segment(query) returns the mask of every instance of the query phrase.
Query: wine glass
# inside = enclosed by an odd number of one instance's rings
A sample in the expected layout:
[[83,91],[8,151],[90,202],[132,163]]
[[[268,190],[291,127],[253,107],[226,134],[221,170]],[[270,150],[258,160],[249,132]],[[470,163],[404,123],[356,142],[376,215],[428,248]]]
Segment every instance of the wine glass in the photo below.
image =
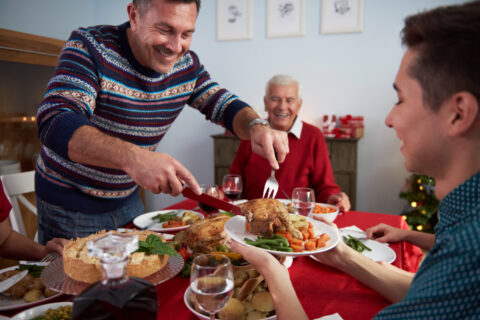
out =
[[234,286],[234,281],[232,267],[229,259],[225,256],[221,255],[201,254],[194,258],[192,262],[190,281],[190,288],[194,299],[197,303],[200,309],[208,313],[211,320],[215,319],[215,313],[223,308],[232,294]]
[[241,176],[236,174],[228,174],[223,176],[223,190],[227,198],[233,201],[234,200],[238,200],[240,197],[241,193],[243,189],[242,180]]
[[[203,193],[207,194],[216,198],[223,199],[222,191],[220,189],[217,185],[210,185],[200,184]],[[199,202],[198,204],[201,209],[206,213],[208,214],[213,212],[217,210],[217,209],[208,205]]]
[[312,212],[315,205],[315,194],[313,189],[309,188],[295,188],[292,193],[292,204],[298,214],[305,216],[309,216]]

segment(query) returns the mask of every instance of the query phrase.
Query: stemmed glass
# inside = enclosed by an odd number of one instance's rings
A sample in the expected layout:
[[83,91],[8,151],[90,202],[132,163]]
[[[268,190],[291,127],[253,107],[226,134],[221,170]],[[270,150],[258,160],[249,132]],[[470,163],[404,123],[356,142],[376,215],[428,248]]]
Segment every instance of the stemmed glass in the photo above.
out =
[[309,216],[312,212],[315,205],[315,194],[313,189],[309,188],[295,188],[292,193],[292,204],[298,214],[305,216]]
[[209,314],[211,320],[215,320],[215,313],[223,308],[233,292],[234,284],[232,267],[229,259],[225,256],[221,255],[201,254],[194,258],[192,263],[190,281],[190,286],[194,300],[198,303],[199,308]]
[[[221,192],[220,188],[216,185],[207,185],[201,184],[202,192],[211,196],[221,199],[223,198]],[[217,210],[217,209],[208,205],[199,202],[198,204],[201,209],[206,213],[209,214]]]
[[243,190],[242,179],[240,175],[234,174],[228,174],[223,176],[223,190],[225,194],[226,197],[231,200],[238,200]]

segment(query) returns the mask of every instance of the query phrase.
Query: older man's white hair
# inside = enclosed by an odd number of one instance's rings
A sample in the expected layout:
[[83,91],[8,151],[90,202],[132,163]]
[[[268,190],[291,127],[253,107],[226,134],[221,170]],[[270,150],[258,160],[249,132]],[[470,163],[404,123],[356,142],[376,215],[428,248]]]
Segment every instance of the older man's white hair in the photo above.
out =
[[268,95],[268,91],[271,85],[289,85],[296,84],[298,87],[298,99],[301,99],[301,86],[299,82],[294,78],[289,75],[285,75],[279,74],[281,75],[276,75],[274,76],[267,82],[265,90],[265,95],[266,97]]

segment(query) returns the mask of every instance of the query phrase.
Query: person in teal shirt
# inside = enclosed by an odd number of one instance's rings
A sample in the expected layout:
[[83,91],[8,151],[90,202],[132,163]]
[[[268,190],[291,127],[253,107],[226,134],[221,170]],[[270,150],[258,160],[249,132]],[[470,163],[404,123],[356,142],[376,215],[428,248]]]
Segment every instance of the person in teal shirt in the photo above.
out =
[[[402,42],[407,48],[393,85],[398,95],[398,100],[385,120],[387,126],[393,128],[401,142],[401,149],[407,170],[433,177],[436,182],[436,195],[441,201],[439,205],[439,221],[435,228],[435,244],[415,275],[374,262],[340,242],[334,249],[315,255],[318,260],[351,275],[394,303],[378,313],[374,319],[480,319],[480,84],[480,0],[464,4],[439,8],[407,17],[402,34]],[[288,272],[269,254],[262,250],[234,242],[231,246],[233,250],[239,252],[264,275],[274,299],[277,317],[284,319],[306,319],[306,315],[288,278]]]

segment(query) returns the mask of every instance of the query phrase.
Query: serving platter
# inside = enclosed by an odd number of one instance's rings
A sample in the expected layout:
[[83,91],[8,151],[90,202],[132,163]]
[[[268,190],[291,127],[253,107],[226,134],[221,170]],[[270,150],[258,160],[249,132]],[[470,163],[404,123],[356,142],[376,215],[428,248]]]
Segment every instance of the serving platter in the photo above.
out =
[[[261,249],[276,255],[287,256],[306,256],[330,250],[338,244],[340,238],[336,230],[325,223],[308,217],[305,218],[308,222],[312,223],[315,235],[316,236],[326,233],[330,238],[324,247],[312,251],[294,252],[287,252],[264,249],[260,248]],[[258,237],[246,230],[245,225],[246,220],[244,216],[235,216],[226,221],[224,231],[234,240],[243,244],[248,245],[244,240],[246,238],[255,241]]]
[[[10,297],[0,294],[0,311],[13,310],[23,308],[32,307],[49,301],[55,299],[61,295],[61,293],[58,293],[50,297],[44,297],[43,294],[40,300],[32,302],[25,302],[23,298],[14,299]],[[14,266],[0,270],[0,274],[4,273],[4,272],[17,269],[19,265]],[[45,283],[43,284],[48,287]]]
[[[175,213],[178,217],[182,217],[184,212],[189,211],[187,212],[192,212],[196,215],[201,219],[204,219],[204,215],[201,213],[193,210],[178,209],[174,210],[162,210],[145,213],[136,217],[133,221],[134,225],[141,229],[145,228],[154,222],[153,218],[159,214]],[[148,228],[148,230],[159,232],[171,232],[183,230],[191,226],[187,224],[185,226],[170,228],[164,228],[162,224],[166,222],[160,222]]]
[[[203,320],[207,320],[211,319],[206,315],[201,313],[196,310],[195,309],[190,301],[191,291],[190,287],[188,287],[185,292],[184,295],[184,302],[188,309],[199,319]],[[277,319],[277,316],[276,315],[272,315],[272,316],[266,318],[258,319],[261,320],[273,320]]]
[[[82,282],[74,280],[64,273],[63,266],[63,258],[59,257],[47,266],[43,271],[41,275],[41,279],[44,284],[53,290],[59,292],[72,295],[78,295],[90,285],[89,283]],[[168,280],[177,275],[182,270],[184,263],[182,256],[175,257],[169,256],[168,262],[162,269],[146,278],[145,279],[156,285]]]

